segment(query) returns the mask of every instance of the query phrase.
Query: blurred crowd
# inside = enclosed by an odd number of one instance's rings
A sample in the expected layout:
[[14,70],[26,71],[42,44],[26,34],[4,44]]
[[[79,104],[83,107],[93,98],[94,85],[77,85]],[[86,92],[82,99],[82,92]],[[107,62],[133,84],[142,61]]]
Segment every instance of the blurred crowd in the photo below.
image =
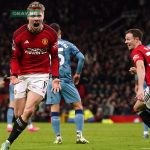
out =
[[[77,86],[80,93],[85,110],[88,109],[93,113],[95,121],[100,121],[104,118],[107,118],[111,115],[125,115],[134,114],[132,107],[134,100],[135,93],[134,92],[134,76],[130,75],[128,71],[132,64],[129,60],[129,52],[124,43],[124,32],[130,28],[141,28],[144,32],[144,44],[150,44],[150,12],[149,7],[150,1],[146,0],[122,0],[118,1],[108,0],[94,0],[90,1],[80,0],[81,1],[69,0],[61,1],[57,0],[53,1],[43,0],[42,3],[45,4],[46,9],[45,16],[45,21],[48,25],[53,22],[57,22],[61,25],[63,33],[63,38],[72,42],[78,47],[85,56],[85,65],[82,74],[80,84]],[[11,55],[12,32],[26,22],[26,18],[14,18],[10,17],[10,10],[25,9],[31,1],[15,0],[14,1],[8,0],[4,0],[0,6],[0,75],[2,80],[5,75],[9,75],[9,59]],[[7,109],[8,99],[8,82],[5,83],[5,87],[0,87],[0,120],[5,120],[5,114]],[[43,101],[35,115],[35,120],[42,121],[46,121],[49,117],[47,109]],[[67,114],[73,108],[69,105],[67,105],[62,102],[61,107],[61,111],[62,115]],[[76,61],[73,59],[72,67],[74,73],[76,66]]]

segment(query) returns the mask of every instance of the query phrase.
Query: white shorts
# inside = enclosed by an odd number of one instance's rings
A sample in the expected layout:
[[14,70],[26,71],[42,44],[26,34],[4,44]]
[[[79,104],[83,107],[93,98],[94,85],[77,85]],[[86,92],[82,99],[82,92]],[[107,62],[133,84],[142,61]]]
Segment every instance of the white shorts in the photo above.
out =
[[144,103],[146,104],[147,108],[149,108],[150,110],[150,86],[147,86],[144,92]]
[[27,95],[28,90],[32,91],[42,96],[43,98],[45,95],[47,90],[47,86],[49,78],[49,74],[32,74],[30,75],[24,75],[18,76],[18,79],[22,80],[21,81],[21,82],[15,85],[14,86],[14,95],[15,99],[22,98],[26,97]]

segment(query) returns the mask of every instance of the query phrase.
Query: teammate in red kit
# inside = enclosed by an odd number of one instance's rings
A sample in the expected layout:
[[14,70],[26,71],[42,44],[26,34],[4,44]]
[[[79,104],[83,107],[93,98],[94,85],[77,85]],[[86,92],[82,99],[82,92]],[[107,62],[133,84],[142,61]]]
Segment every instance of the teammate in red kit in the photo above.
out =
[[[29,22],[18,29],[14,32],[13,39],[13,49],[11,61],[10,65],[11,69],[11,83],[15,84],[14,88],[14,92],[16,101],[15,113],[18,117],[14,124],[13,129],[8,138],[1,146],[1,150],[9,150],[10,146],[14,141],[22,132],[26,127],[29,119],[35,111],[36,107],[42,100],[45,95],[47,89],[47,85],[49,78],[49,73],[51,72],[53,80],[52,89],[55,92],[59,91],[60,85],[58,77],[59,67],[58,51],[57,40],[57,34],[52,28],[45,24],[43,24],[44,12],[45,8],[41,3],[37,2],[32,2],[27,8],[30,12],[28,18]],[[51,55],[51,67],[50,64],[49,55]],[[37,13],[32,13],[33,11],[37,11]]]
[[[134,106],[134,111],[138,113],[141,117],[144,123],[149,127],[150,127],[150,49],[142,44],[142,38],[143,34],[141,30],[137,29],[128,29],[130,30],[126,31],[125,38],[125,43],[127,44],[128,48],[130,51],[131,52],[130,55],[135,67],[136,67],[136,71],[138,80],[138,83],[136,95],[136,102]],[[147,87],[144,91],[144,81],[146,82],[147,86]]]

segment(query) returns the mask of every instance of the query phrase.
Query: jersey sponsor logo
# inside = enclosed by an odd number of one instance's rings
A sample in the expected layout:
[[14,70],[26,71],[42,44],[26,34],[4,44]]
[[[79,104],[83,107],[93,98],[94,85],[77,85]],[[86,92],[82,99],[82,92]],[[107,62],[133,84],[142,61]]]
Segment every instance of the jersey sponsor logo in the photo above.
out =
[[25,44],[29,44],[29,41],[27,40],[23,43]]
[[42,55],[46,53],[47,53],[47,48],[42,48],[44,49],[40,48],[27,48],[25,51],[26,54],[33,55]]
[[48,44],[48,40],[49,39],[46,38],[42,39],[42,43],[43,45],[47,45]]
[[133,58],[134,61],[139,58],[139,57],[138,53],[137,55],[134,55]]

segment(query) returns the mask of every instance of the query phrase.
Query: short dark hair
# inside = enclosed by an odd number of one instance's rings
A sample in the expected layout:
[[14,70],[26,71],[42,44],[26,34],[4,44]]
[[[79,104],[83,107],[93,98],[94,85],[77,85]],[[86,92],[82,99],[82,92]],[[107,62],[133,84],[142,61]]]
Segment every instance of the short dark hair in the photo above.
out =
[[52,28],[58,33],[58,31],[62,30],[61,29],[59,24],[57,23],[51,23],[50,26]]
[[133,37],[138,37],[141,42],[143,37],[143,32],[139,29],[133,28],[135,29],[130,29],[125,32],[125,34],[131,33],[132,35],[133,33]]
[[35,9],[43,11],[44,13],[45,9],[44,5],[37,1],[33,1],[35,2],[30,3],[28,7],[27,6],[27,10],[37,10]]

